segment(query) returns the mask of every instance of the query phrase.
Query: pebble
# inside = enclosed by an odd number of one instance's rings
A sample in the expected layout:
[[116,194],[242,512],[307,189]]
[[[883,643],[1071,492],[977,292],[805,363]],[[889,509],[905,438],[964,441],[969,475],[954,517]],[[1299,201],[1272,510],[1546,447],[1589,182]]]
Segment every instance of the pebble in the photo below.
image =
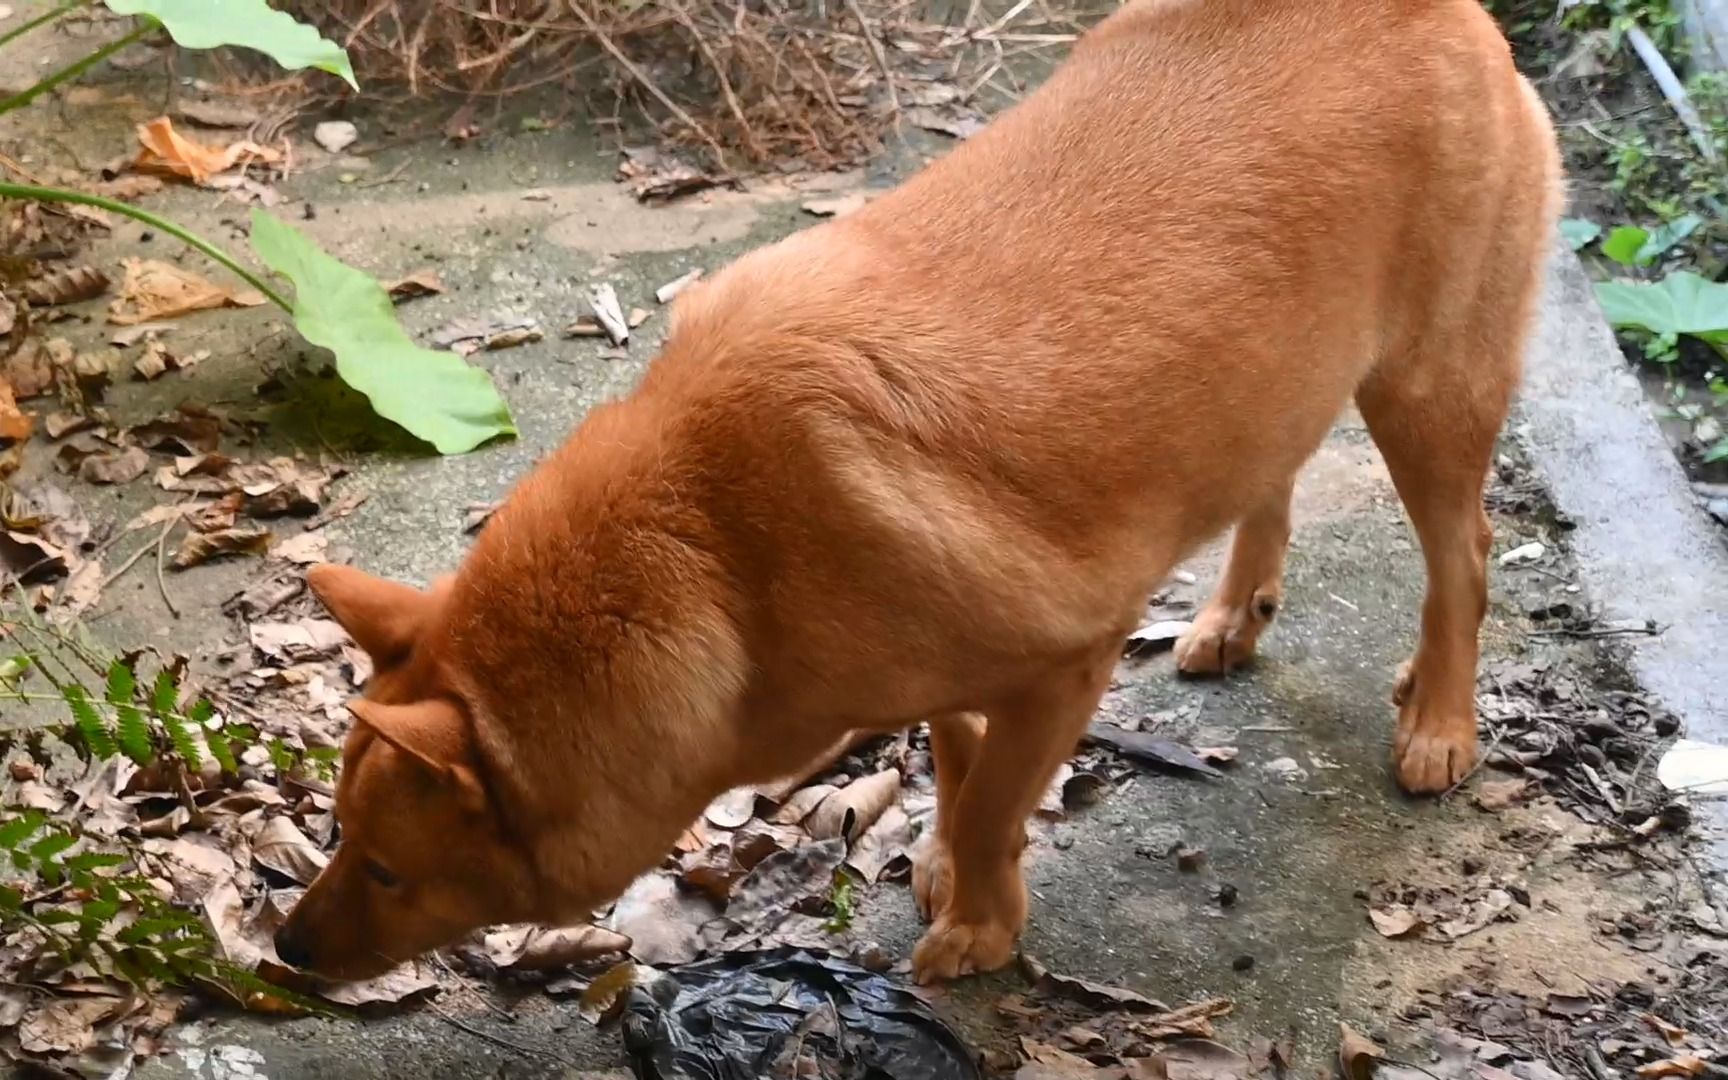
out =
[[1216,892],[1216,899],[1219,905],[1226,908],[1233,907],[1239,899],[1239,891],[1234,884],[1224,883],[1219,886]]
[[1251,955],[1247,954],[1243,954],[1236,957],[1232,962],[1232,969],[1237,972],[1246,972],[1252,969],[1255,964],[1255,958]]

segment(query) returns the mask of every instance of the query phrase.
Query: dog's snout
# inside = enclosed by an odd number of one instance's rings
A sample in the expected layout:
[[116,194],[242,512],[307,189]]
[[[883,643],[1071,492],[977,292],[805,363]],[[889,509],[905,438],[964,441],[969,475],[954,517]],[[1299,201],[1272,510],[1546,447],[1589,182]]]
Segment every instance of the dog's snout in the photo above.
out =
[[284,964],[299,969],[309,969],[312,961],[311,949],[292,932],[292,924],[284,924],[274,935],[273,944],[278,957]]

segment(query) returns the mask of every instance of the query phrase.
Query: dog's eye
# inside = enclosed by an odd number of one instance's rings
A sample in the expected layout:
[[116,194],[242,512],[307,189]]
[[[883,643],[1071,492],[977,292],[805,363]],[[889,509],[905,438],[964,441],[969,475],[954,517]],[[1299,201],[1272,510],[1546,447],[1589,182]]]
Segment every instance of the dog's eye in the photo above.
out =
[[400,883],[398,877],[376,861],[368,859],[364,864],[365,871],[371,878],[384,888],[396,888]]

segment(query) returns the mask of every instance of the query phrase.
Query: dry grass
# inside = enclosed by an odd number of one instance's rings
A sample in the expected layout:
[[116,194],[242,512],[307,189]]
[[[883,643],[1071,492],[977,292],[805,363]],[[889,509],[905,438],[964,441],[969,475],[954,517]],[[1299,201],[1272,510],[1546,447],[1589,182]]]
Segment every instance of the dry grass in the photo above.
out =
[[969,99],[993,87],[1000,95],[1016,96],[1015,55],[1061,47],[1080,29],[1072,15],[1054,13],[1043,0],[1021,0],[991,16],[978,0],[950,25],[918,17],[912,0],[329,0],[287,0],[285,6],[347,46],[368,92],[398,95],[457,94],[473,100],[498,98],[556,85],[614,117],[646,116],[670,142],[702,150],[710,168],[729,173],[788,163],[820,169],[853,163],[878,146],[884,133],[923,101]]

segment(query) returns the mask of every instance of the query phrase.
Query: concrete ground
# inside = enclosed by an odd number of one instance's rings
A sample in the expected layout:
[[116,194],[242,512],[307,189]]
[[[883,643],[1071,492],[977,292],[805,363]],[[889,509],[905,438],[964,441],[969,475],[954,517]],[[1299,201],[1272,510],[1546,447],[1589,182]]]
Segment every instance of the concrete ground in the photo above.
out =
[[[1041,828],[1029,866],[1035,904],[1025,948],[1052,968],[1176,1001],[1220,995],[1238,1003],[1222,1037],[1292,1033],[1305,1067],[1327,1061],[1342,1017],[1396,1045],[1417,1043],[1420,1031],[1404,1014],[1419,992],[1489,963],[1499,986],[1540,994],[1588,993],[1590,981],[1636,980],[1663,962],[1595,929],[1644,905],[1641,879],[1593,872],[1564,855],[1585,825],[1547,800],[1492,815],[1472,808],[1465,792],[1442,802],[1411,802],[1395,792],[1387,765],[1392,671],[1413,646],[1422,562],[1381,462],[1358,419],[1346,416],[1302,478],[1285,610],[1253,671],[1219,684],[1177,682],[1168,657],[1125,662],[1104,709],[1115,717],[1169,712],[1167,733],[1201,744],[1240,746],[1240,762],[1219,782],[1149,773],[1064,822]],[[252,408],[268,372],[288,386],[264,445],[337,455],[354,470],[341,491],[367,491],[370,501],[329,530],[350,561],[370,571],[423,583],[461,558],[465,506],[494,499],[599,401],[626,392],[642,373],[666,325],[657,310],[623,357],[556,331],[582,312],[589,283],[612,282],[626,306],[653,308],[652,289],[694,267],[710,268],[811,221],[798,207],[809,194],[788,180],[647,209],[611,181],[614,158],[578,131],[492,137],[463,149],[419,141],[348,161],[315,155],[279,189],[290,198],[278,208],[341,256],[387,279],[435,265],[450,291],[401,309],[422,340],[449,319],[509,308],[536,316],[548,340],[474,358],[491,372],[517,416],[522,438],[457,458],[436,459],[380,447],[267,310],[210,313],[181,320],[167,341],[177,351],[211,350],[211,358],[190,372],[118,387],[117,420],[142,422],[181,400]],[[615,1032],[592,1030],[567,1002],[462,983],[425,1006],[354,1021],[272,1021],[218,1012],[180,1030],[174,1051],[142,1069],[147,1078],[582,1077],[626,1076]],[[1619,369],[1569,257],[1557,263],[1531,364],[1545,401],[1527,401],[1506,449],[1508,476],[1536,476],[1580,523],[1575,564],[1548,516],[1497,514],[1497,552],[1540,538],[1552,552],[1538,570],[1498,571],[1484,641],[1489,662],[1541,658],[1590,681],[1619,675],[1622,659],[1599,646],[1533,639],[1524,613],[1538,596],[1590,596],[1623,608],[1652,585],[1627,567],[1629,538],[1601,533],[1619,512],[1611,498],[1637,497],[1640,515],[1694,510],[1681,491],[1596,491],[1607,502],[1569,507],[1591,481],[1555,442],[1554,410],[1592,387],[1575,373]],[[1520,918],[1446,945],[1384,939],[1372,931],[1360,893],[1379,882],[1452,882],[1466,858],[1523,879],[1533,902]],[[150,574],[129,576],[110,589],[92,623],[114,645],[149,640],[209,661],[244,639],[218,607],[258,571],[236,561],[176,575],[169,583],[182,616],[171,617]],[[95,161],[127,144],[127,121],[152,114],[153,103],[96,94],[28,122],[64,122]],[[1005,975],[963,981],[939,996],[939,1007],[980,1047],[1007,1038],[995,999],[1021,983]],[[884,884],[863,894],[852,935],[905,954],[921,930],[905,887]],[[1614,421],[1575,432],[1668,465],[1634,391],[1593,405]],[[1705,652],[1675,660],[1660,690],[1688,711],[1696,735],[1723,718],[1721,692],[1698,684]],[[244,213],[207,193],[172,192],[151,205],[228,241]],[[1720,545],[1686,549],[1684,565],[1651,573],[1698,582],[1696,603],[1728,582]],[[123,520],[160,497],[144,481],[119,491],[75,489],[90,516]],[[96,252],[173,254],[173,242],[124,222]],[[917,156],[902,154],[859,176],[816,179],[815,187],[889,182]],[[1180,837],[1208,854],[1196,873],[1158,856]],[[1216,550],[1187,567],[1200,581],[1176,593],[1198,601],[1216,571]],[[92,318],[55,331],[92,344],[104,328]],[[1596,487],[1657,483],[1629,472],[1594,476]],[[1662,616],[1685,628],[1707,612],[1667,607]],[[1227,882],[1241,899],[1226,909],[1214,897]],[[385,140],[361,117],[362,145]],[[39,143],[38,164],[60,153]]]

